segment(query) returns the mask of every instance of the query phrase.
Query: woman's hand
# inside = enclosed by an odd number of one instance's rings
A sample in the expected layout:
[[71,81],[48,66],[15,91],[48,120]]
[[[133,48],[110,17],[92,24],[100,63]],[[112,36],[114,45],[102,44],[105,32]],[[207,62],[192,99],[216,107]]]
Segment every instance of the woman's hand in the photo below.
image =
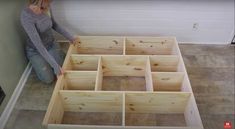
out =
[[62,75],[65,73],[63,69],[63,68],[60,67],[60,73],[61,74],[57,75],[57,79]]
[[78,45],[78,47],[79,47],[81,43],[80,40],[79,36],[75,36],[74,41],[73,39],[72,44],[75,45],[73,46]]

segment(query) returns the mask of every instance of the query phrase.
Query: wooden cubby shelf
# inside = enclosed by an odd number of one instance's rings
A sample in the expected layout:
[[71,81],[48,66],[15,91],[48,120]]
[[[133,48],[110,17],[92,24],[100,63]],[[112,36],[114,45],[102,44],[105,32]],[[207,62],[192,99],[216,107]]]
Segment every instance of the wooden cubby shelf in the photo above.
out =
[[131,37],[97,36],[80,36],[80,43],[74,46],[70,45],[67,55],[64,62],[63,67],[65,74],[59,77],[56,83],[43,123],[46,126],[50,129],[124,129],[141,129],[145,128],[152,129],[203,129],[202,123],[189,80],[181,54],[175,37]]

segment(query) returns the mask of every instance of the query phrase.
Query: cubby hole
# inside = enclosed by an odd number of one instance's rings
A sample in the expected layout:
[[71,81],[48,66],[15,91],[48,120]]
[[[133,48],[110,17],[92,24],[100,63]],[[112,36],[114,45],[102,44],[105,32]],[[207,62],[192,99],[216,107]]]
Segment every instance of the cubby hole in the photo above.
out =
[[97,73],[96,71],[66,71],[64,75],[64,79],[65,83],[63,84],[65,84],[63,89],[70,90],[95,90],[96,79]]
[[146,71],[146,67],[147,57],[141,56],[143,57],[137,56],[104,56],[101,58],[102,72],[102,84],[100,89],[106,91],[146,91],[146,74],[145,76]]
[[153,72],[177,72],[178,70],[179,61],[179,57],[175,55],[158,55],[154,56],[150,56],[150,60],[151,70]]
[[126,55],[171,55],[176,54],[175,49],[172,48],[174,48],[176,43],[175,42],[174,38],[170,38],[164,37],[165,38],[159,37],[127,37],[126,40]]
[[126,76],[105,76],[104,75],[103,80],[102,90],[107,91],[146,91],[146,81],[144,76],[142,77]]
[[70,57],[70,60],[67,66],[66,70],[82,71],[97,71],[98,66],[99,56],[85,56],[74,54],[73,53]]
[[152,72],[153,87],[154,91],[181,91],[184,78],[184,73],[182,72]]
[[65,91],[60,91],[60,95],[63,103],[63,116],[61,119],[61,123],[59,124],[81,125],[106,125],[121,126],[122,124],[122,113],[123,107],[122,109],[123,102],[122,93],[103,93],[87,92]]
[[94,54],[107,55],[105,54],[112,55],[122,55],[123,53],[124,42],[124,38],[120,37],[108,36],[80,36],[80,42],[76,49],[73,53],[74,54]]
[[125,98],[125,126],[172,126],[183,127],[187,126],[186,123],[184,114],[189,98],[191,94],[189,93],[183,93],[177,92],[173,93],[161,92],[155,93],[157,92],[153,93],[126,93]]

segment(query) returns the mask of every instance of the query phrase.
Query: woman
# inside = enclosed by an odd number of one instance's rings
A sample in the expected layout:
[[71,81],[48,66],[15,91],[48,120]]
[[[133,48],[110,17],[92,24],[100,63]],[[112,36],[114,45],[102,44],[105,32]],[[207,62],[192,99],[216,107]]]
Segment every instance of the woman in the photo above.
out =
[[28,36],[28,38],[26,48],[26,53],[27,57],[31,63],[33,68],[35,71],[39,79],[43,82],[48,84],[53,82],[56,74],[58,76],[64,73],[61,67],[63,62],[64,56],[64,55],[57,44],[56,43],[52,31],[53,30],[61,34],[69,40],[74,44],[78,42],[79,42],[79,38],[74,36],[73,36],[58,25],[55,20],[51,11],[50,6],[50,0],[30,0],[29,5],[25,8],[23,10],[21,14],[21,23],[24,29]]

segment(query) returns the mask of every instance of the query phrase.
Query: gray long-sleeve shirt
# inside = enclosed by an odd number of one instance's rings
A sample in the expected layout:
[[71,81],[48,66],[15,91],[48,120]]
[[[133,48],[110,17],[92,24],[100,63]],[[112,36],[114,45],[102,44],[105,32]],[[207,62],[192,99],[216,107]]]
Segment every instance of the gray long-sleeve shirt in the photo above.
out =
[[54,70],[55,74],[60,74],[60,67],[53,57],[48,53],[47,48],[56,41],[53,35],[52,30],[54,30],[59,33],[66,37],[68,40],[73,41],[73,36],[57,24],[57,23],[54,19],[52,12],[50,10],[50,16],[46,14],[35,14],[30,8],[26,7],[22,10],[21,15],[21,23],[24,29],[28,36],[27,45],[28,46],[38,51],[50,65]]

